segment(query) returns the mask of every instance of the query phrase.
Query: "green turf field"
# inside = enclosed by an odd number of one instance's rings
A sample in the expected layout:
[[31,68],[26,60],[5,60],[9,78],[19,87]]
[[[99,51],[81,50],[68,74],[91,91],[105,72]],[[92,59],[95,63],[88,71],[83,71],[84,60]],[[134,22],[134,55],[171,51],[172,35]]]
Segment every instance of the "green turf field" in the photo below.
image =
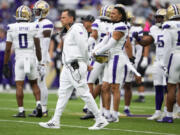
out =
[[[17,106],[16,101],[15,94],[0,93],[0,135],[147,135],[145,134],[159,135],[180,134],[180,120],[175,120],[173,124],[162,123],[158,123],[154,121],[147,121],[146,118],[130,117],[121,117],[119,123],[112,123],[108,125],[105,129],[98,131],[90,131],[86,128],[93,125],[94,120],[80,120],[80,116],[84,115],[82,112],[82,108],[84,105],[83,101],[79,99],[77,100],[70,100],[65,110],[61,119],[61,129],[47,129],[41,128],[38,124],[38,122],[48,121],[51,117],[53,115],[56,104],[57,98],[56,94],[49,94],[49,117],[45,118],[14,118],[11,116],[17,113]],[[132,103],[131,108],[131,112],[134,114],[152,114],[154,111],[154,96],[146,96],[146,103]],[[31,94],[25,94],[24,101],[24,106],[26,110],[26,115],[30,113],[35,107],[35,103],[34,98]],[[120,113],[123,111],[124,103],[125,102],[121,101]],[[97,102],[99,102],[98,100],[97,98]]]

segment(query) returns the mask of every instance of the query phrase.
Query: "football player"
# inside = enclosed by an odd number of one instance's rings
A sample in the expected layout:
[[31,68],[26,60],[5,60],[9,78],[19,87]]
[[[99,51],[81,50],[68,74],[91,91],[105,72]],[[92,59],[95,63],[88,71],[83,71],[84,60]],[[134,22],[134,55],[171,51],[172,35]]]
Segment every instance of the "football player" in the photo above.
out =
[[163,102],[164,92],[167,87],[166,86],[166,78],[162,63],[163,63],[163,60],[165,53],[164,54],[166,48],[164,44],[164,35],[162,27],[162,25],[165,19],[166,15],[166,10],[164,9],[158,9],[155,15],[156,20],[156,24],[151,27],[149,35],[146,35],[142,37],[140,41],[138,41],[138,43],[144,45],[144,46],[153,44],[154,43],[156,47],[156,56],[155,61],[153,67],[153,81],[155,89],[155,94],[156,110],[154,114],[150,117],[146,118],[149,120],[155,120],[161,118],[161,107]]
[[40,90],[37,84],[37,78],[36,57],[40,63],[41,59],[41,54],[40,41],[38,37],[37,39],[39,26],[35,23],[31,23],[29,22],[31,18],[31,11],[29,7],[22,5],[16,11],[16,18],[17,22],[12,24],[8,25],[7,37],[5,54],[4,61],[4,65],[3,72],[6,78],[7,77],[9,76],[9,71],[8,62],[10,55],[12,45],[13,46],[15,50],[15,57],[16,61],[15,66],[15,72],[16,92],[16,97],[19,110],[18,114],[12,116],[17,117],[25,117],[25,111],[23,105],[23,97],[24,99],[23,90],[24,81],[26,74],[28,78],[32,88],[36,101],[36,113],[37,111],[36,117],[42,117],[42,109],[40,99]]
[[[93,54],[94,56],[102,54],[107,51],[111,52],[110,53],[108,64],[108,71],[112,71],[113,72],[108,72],[108,77],[103,80],[105,82],[106,82],[110,83],[112,91],[113,97],[113,112],[111,117],[108,116],[107,118],[108,122],[117,122],[119,121],[118,114],[120,99],[120,95],[119,86],[122,85],[123,78],[124,74],[124,67],[126,63],[127,59],[127,58],[124,54],[122,49],[124,44],[125,44],[127,36],[128,36],[128,29],[126,24],[127,22],[125,21],[127,21],[125,9],[123,7],[115,6],[111,13],[111,20],[114,22],[112,31],[111,36],[111,37],[105,45],[95,50]],[[110,109],[108,104],[107,102],[105,103],[107,111]]]
[[[53,30],[53,24],[50,20],[46,19],[46,17],[49,11],[49,5],[46,1],[40,0],[34,4],[33,11],[33,13],[35,17],[36,20],[37,18],[37,22],[39,26],[40,32],[40,40],[42,56],[42,62],[38,67],[38,69],[40,76],[38,79],[38,85],[41,91],[41,99],[42,107],[43,117],[47,117],[48,115],[47,105],[48,97],[48,90],[46,84],[46,80],[47,68],[48,64],[50,61],[49,49],[50,41]],[[32,114],[29,114],[30,117],[34,117],[36,115],[36,111],[33,111]]]
[[[169,49],[165,52],[164,59],[164,63],[165,65],[167,61],[166,61],[169,56],[169,60],[167,66],[168,78],[167,87],[168,91],[167,96],[167,112],[166,116],[161,119],[163,120],[157,120],[160,122],[173,123],[173,116],[172,118],[173,106],[174,104],[176,99],[175,94],[176,96],[176,87],[178,84],[178,91],[179,93],[180,84],[180,60],[179,62],[180,54],[180,4],[172,4],[174,5],[170,5],[167,10],[167,17],[168,21],[166,21],[163,25],[163,30],[165,38],[165,47],[166,45]],[[177,96],[178,112],[180,112],[180,95],[178,94]]]
[[[145,74],[145,73],[148,63],[149,47],[150,46],[143,47],[136,42],[132,35],[137,32],[140,34],[138,35],[143,35],[143,29],[144,19],[140,17],[136,17],[134,21],[133,20],[133,25],[130,29],[130,36],[131,42],[133,46],[133,54],[135,57],[135,67],[136,67],[138,72],[140,73],[143,78]],[[138,91],[139,95],[138,99],[134,100],[136,102],[145,102],[144,90],[144,86],[143,81],[145,79],[142,79],[142,83],[138,83]]]

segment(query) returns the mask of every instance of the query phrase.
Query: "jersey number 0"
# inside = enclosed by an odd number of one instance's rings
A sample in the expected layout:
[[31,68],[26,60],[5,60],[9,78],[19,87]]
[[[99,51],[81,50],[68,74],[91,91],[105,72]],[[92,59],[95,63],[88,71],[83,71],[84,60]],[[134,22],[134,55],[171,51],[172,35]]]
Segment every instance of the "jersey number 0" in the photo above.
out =
[[19,34],[19,44],[20,48],[27,48],[28,46],[27,38],[27,34]]

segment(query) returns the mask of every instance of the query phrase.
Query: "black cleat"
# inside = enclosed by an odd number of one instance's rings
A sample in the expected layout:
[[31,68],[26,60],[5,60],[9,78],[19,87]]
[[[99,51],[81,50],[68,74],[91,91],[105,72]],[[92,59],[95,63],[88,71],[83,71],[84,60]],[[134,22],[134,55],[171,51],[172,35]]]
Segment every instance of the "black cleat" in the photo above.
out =
[[42,117],[42,107],[39,103],[37,107],[36,106],[37,113],[36,117]]
[[35,110],[34,109],[32,113],[27,116],[31,117],[42,117],[43,113],[42,115],[42,108],[40,104],[39,103]]
[[25,118],[26,116],[25,115],[25,111],[21,112],[16,113],[18,114],[13,115],[13,117],[18,117]]
[[35,108],[32,113],[27,116],[32,117],[36,117],[37,113],[37,110]]
[[134,100],[134,102],[138,102],[141,103],[145,102],[145,97],[143,96],[139,96],[138,99]]
[[85,116],[80,117],[81,120],[92,119],[90,118],[95,118],[92,112],[88,111]]

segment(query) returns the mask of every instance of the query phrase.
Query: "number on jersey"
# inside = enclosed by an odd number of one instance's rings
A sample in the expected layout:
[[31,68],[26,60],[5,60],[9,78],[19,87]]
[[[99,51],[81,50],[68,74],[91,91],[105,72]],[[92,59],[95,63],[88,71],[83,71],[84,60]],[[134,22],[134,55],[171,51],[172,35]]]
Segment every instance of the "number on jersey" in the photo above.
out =
[[27,48],[28,46],[27,38],[27,34],[19,34],[19,44],[20,48]]
[[157,40],[158,47],[164,47],[164,41],[162,40],[163,36],[164,35],[158,35]]

